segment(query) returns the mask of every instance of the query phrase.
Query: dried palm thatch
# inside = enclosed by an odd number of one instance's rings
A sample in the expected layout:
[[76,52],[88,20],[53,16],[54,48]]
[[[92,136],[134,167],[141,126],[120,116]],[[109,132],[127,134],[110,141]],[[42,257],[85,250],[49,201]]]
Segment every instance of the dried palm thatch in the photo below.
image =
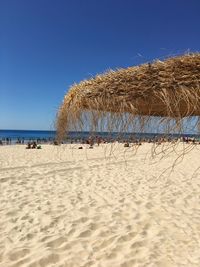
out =
[[138,66],[130,67],[126,69],[119,69],[115,71],[110,71],[92,78],[73,85],[65,96],[62,104],[59,110],[57,120],[57,127],[58,137],[62,138],[67,131],[74,129],[78,130],[86,125],[90,125],[90,130],[125,131],[134,131],[140,124],[140,130],[144,129],[146,124],[150,125],[154,117],[161,118],[157,126],[162,124],[162,130],[169,133],[174,127],[181,130],[183,118],[194,116],[200,117],[200,53],[194,54],[186,54],[181,56],[169,58],[164,61],[159,60]]

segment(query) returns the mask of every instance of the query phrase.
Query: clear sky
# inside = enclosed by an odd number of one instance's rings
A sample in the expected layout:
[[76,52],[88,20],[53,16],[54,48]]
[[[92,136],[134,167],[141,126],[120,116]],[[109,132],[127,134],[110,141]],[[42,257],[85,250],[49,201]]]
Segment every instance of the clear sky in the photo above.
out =
[[127,67],[170,55],[190,51],[195,52],[200,50],[200,0],[85,0],[0,0],[0,129],[53,129],[56,113],[65,93],[73,83],[105,71],[110,68]]

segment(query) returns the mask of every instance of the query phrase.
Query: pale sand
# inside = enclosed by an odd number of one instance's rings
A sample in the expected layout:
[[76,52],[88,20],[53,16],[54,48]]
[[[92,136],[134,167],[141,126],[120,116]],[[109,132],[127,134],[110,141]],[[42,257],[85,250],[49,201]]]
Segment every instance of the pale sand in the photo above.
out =
[[[146,153],[151,150],[151,144],[145,144],[140,147],[135,156],[132,148],[127,148],[124,154],[122,145],[115,145],[111,152],[110,145],[102,145],[93,149],[78,150],[76,145],[73,149],[65,145],[59,146],[43,145],[41,150],[26,150],[24,146],[17,145],[0,147],[0,267],[43,267],[48,266],[61,267],[91,267],[95,266],[110,267],[127,267],[138,266],[143,267],[200,266],[200,170],[196,168],[200,166],[200,145],[188,153],[169,176],[170,169],[166,170],[171,165],[177,157],[176,153],[165,153],[165,157],[159,162],[159,155],[153,160]],[[163,175],[158,177],[165,170]]]

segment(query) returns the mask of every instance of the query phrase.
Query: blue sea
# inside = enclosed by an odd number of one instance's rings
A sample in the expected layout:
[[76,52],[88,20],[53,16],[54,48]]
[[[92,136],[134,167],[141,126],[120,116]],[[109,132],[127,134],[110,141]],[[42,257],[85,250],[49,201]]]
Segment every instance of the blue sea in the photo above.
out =
[[[0,130],[0,140],[6,140],[6,138],[8,138],[12,140],[13,142],[19,140],[31,141],[36,140],[40,140],[51,141],[56,139],[56,131],[52,131],[36,130]],[[89,137],[89,132],[70,132],[66,138],[66,140],[71,139],[85,139]]]
[[48,131],[30,130],[0,130],[0,140],[3,140],[7,138],[11,139],[13,141],[17,141],[18,139],[23,140],[21,139],[28,140],[32,140],[43,139],[52,140],[55,138],[56,134],[56,132],[54,131]]
[[[0,130],[0,140],[5,141],[6,141],[6,137],[7,138],[11,139],[11,143],[16,143],[18,139],[19,140],[24,140],[25,143],[29,141],[38,140],[46,142],[55,140],[56,138],[56,131],[52,131],[30,130]],[[103,132],[97,132],[92,134],[106,139],[111,140],[113,140],[128,139],[133,137],[139,139],[148,138],[155,139],[153,138],[158,138],[163,136],[163,134],[147,133],[128,133],[124,134]],[[86,132],[70,132],[66,138],[65,137],[65,142],[70,142],[71,140],[78,141],[82,139],[87,139],[91,134],[92,133]],[[199,140],[200,136],[200,135],[186,134],[178,135],[180,134],[172,134],[174,135],[169,135],[170,138],[177,138],[181,136],[194,137]]]

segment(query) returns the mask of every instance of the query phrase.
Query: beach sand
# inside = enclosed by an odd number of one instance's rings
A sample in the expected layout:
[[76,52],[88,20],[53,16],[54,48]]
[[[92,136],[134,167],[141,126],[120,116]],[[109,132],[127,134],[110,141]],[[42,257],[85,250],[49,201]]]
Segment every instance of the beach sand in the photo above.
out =
[[106,144],[88,150],[85,146],[82,150],[77,149],[79,145],[63,145],[59,146],[43,145],[41,150],[26,150],[24,145],[0,146],[0,267],[43,267],[47,266],[62,267],[130,267],[134,266],[141,267],[200,266],[200,169],[200,146],[195,147],[183,157],[179,157],[182,145],[177,146],[175,151],[171,148],[159,154],[163,147],[159,146],[152,159],[152,144],[144,144],[136,151],[132,148],[125,148],[119,144],[112,145]]

